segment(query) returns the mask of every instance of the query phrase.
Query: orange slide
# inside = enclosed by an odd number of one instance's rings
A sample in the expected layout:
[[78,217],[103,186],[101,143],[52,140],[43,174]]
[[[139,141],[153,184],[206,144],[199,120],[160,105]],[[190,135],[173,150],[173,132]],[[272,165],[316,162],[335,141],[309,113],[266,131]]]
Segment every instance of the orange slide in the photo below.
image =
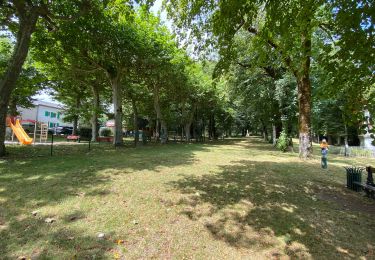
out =
[[24,130],[22,126],[19,121],[19,119],[17,119],[16,122],[16,124],[14,125],[11,120],[7,120],[11,128],[19,141],[21,143],[25,145],[29,145],[32,143],[33,139],[29,137],[25,131]]

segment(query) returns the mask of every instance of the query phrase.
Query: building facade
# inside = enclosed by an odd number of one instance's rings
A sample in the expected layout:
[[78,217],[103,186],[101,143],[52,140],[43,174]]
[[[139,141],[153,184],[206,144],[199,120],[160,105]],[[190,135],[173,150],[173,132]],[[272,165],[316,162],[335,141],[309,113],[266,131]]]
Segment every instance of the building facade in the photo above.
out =
[[72,124],[68,122],[64,122],[64,107],[60,105],[49,102],[41,101],[35,101],[33,107],[29,108],[19,108],[18,110],[23,121],[24,120],[36,121],[38,122],[47,123],[49,128],[52,128],[60,126],[72,126]]

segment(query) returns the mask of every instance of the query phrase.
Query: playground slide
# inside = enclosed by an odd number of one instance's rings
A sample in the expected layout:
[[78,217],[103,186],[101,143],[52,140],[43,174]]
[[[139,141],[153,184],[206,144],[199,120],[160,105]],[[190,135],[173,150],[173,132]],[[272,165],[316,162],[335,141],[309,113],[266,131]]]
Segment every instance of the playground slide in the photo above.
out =
[[24,130],[22,126],[17,118],[15,126],[9,119],[9,124],[14,133],[19,141],[20,142],[25,145],[29,145],[32,143],[33,139],[29,137],[25,131]]

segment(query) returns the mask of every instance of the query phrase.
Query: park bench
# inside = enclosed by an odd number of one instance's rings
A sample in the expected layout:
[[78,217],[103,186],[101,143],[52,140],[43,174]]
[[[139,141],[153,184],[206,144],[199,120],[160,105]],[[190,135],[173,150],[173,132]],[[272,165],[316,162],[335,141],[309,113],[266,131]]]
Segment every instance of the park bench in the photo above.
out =
[[354,182],[354,184],[360,186],[365,191],[367,196],[373,198],[375,198],[375,185],[373,179],[373,174],[372,176],[373,171],[374,167],[373,169],[371,166],[367,166],[369,167],[366,167],[367,174],[368,174],[367,178],[366,183],[356,182]]
[[76,135],[68,135],[66,138],[67,141],[78,141],[79,143],[80,139],[80,136]]

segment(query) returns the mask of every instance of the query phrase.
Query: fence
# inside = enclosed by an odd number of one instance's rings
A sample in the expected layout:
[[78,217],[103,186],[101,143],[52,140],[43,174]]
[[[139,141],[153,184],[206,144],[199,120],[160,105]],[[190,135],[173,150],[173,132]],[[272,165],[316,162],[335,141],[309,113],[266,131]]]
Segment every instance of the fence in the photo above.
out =
[[[358,157],[371,158],[375,158],[375,150],[367,149],[369,148],[359,147],[355,147],[351,146],[353,147],[348,147],[347,152],[347,156],[352,157]],[[343,156],[345,156],[345,147],[343,146],[332,146],[328,149],[331,154],[335,154]]]

